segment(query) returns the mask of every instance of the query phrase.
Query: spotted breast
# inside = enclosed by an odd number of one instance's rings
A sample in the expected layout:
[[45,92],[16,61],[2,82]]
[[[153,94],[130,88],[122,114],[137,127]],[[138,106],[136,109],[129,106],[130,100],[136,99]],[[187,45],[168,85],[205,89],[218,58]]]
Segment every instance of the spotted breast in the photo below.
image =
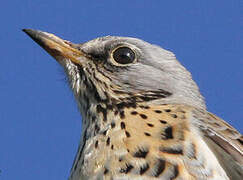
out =
[[243,179],[243,139],[240,133],[220,118],[208,112],[203,97],[200,93],[196,83],[192,80],[191,75],[177,60],[174,54],[157,46],[135,38],[110,36],[98,38],[82,44],[76,44],[63,40],[52,34],[30,29],[23,30],[50,54],[62,65],[68,77],[70,86],[74,94],[82,116],[82,135],[76,157],[74,161],[69,180],[174,180],[187,179],[214,180],[226,180],[230,179],[239,180]]

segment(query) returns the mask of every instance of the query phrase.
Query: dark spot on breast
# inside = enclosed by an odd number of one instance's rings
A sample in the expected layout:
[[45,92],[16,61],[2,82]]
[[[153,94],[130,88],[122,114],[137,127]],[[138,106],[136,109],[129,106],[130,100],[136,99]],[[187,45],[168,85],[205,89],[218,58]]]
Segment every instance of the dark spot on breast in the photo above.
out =
[[165,112],[171,112],[171,109],[165,109]]
[[136,101],[133,101],[131,98],[130,101],[126,102],[123,102],[119,103],[116,105],[118,109],[124,109],[125,107],[128,108],[133,107],[131,108],[136,108]]
[[126,174],[130,172],[134,167],[130,164],[126,164],[126,166],[127,167],[123,168],[120,169],[120,173],[125,173]]
[[177,118],[177,115],[176,114],[172,114],[170,115],[174,118]]
[[108,137],[106,141],[106,145],[109,146],[110,144],[110,137]]
[[129,132],[127,131],[125,131],[126,136],[129,137],[131,136]]
[[164,171],[165,167],[165,161],[161,159],[158,159],[158,160],[155,167],[155,172],[154,176],[156,177],[160,177],[158,176]]
[[114,114],[116,115],[120,112],[118,110],[115,110]]
[[149,109],[151,107],[147,106],[141,105],[139,107],[143,109]]
[[162,111],[160,110],[154,110],[154,112],[158,113],[162,113]]
[[112,143],[111,147],[112,151],[114,149],[114,145]]
[[119,157],[119,162],[123,161],[124,158],[123,157]]
[[133,115],[137,115],[138,114],[137,111],[132,111],[131,114]]
[[116,122],[112,122],[111,124],[111,128],[114,128],[116,124],[114,123]]
[[121,122],[120,126],[121,124],[121,129],[125,129],[125,127],[126,127],[124,122]]
[[147,136],[151,136],[151,134],[146,132],[143,133]]
[[173,139],[173,130],[171,126],[167,127],[166,127],[162,133],[161,136],[162,134],[162,139],[166,140],[167,139]]
[[99,147],[98,146],[98,139],[95,143],[95,148]]
[[102,112],[104,108],[99,104],[96,106],[96,110],[98,114],[99,113]]
[[105,136],[106,136],[107,132],[107,130],[104,130],[102,134]]
[[104,175],[108,173],[110,171],[106,168],[105,167],[104,174]]
[[107,120],[107,110],[104,108],[99,104],[96,106],[97,113],[100,113],[100,111],[103,115],[103,119],[105,123]]
[[182,147],[176,147],[178,148],[174,147],[161,147],[158,149],[162,152],[170,154],[178,154],[183,155],[183,151]]
[[154,125],[150,123],[148,123],[146,124],[150,127],[154,127]]
[[123,119],[125,118],[125,114],[124,111],[120,111],[120,118]]
[[139,114],[141,118],[146,119],[147,119],[147,116],[144,114]]
[[91,120],[92,118],[92,123],[94,123],[96,119],[95,115],[94,117],[93,115],[92,117]]
[[146,164],[140,167],[140,173],[139,171],[140,175],[141,175],[145,173],[149,168],[149,164],[147,162]]
[[148,150],[147,149],[143,149],[139,148],[136,152],[134,152],[133,156],[139,158],[146,158],[147,154],[148,154]]
[[126,108],[126,106],[125,102],[121,102],[123,103],[120,103],[116,105],[118,109],[123,109],[125,106]]
[[168,123],[166,121],[162,120],[160,120],[160,123],[164,124]]

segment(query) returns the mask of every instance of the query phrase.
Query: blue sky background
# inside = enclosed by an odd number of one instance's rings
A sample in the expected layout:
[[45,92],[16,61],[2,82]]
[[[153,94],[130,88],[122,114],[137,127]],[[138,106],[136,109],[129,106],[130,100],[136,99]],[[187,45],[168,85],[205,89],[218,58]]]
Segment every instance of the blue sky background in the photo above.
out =
[[100,36],[109,35],[129,36],[141,38],[147,41],[161,46],[174,52],[180,61],[192,74],[206,99],[209,110],[226,120],[243,133],[243,50],[243,2],[239,0],[209,0],[199,1],[195,0],[179,1],[126,0],[118,1],[111,0],[97,1],[32,0],[14,0],[1,2],[0,13],[1,26],[0,31],[0,50],[1,54],[0,69],[0,180],[62,180],[67,179],[78,145],[81,129],[81,118],[70,90],[64,79],[64,74],[58,63],[20,30],[24,28],[34,28],[54,33],[63,38],[77,43],[86,41]]

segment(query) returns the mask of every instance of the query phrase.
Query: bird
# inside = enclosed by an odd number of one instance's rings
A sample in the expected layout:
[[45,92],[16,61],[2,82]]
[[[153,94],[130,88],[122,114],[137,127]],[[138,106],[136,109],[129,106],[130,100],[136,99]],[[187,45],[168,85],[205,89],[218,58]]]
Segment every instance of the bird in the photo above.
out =
[[136,38],[129,37],[107,36],[97,38],[84,43],[77,44],[60,38],[53,34],[33,29],[22,29],[28,35],[51,55],[63,68],[67,76],[68,81],[75,98],[82,117],[82,133],[78,150],[71,169],[69,180],[183,180],[191,180],[195,179],[206,180],[214,180],[243,179],[243,137],[238,131],[226,122],[215,115],[207,111],[204,98],[201,94],[197,85],[192,78],[191,74],[177,59],[173,53],[160,47]]

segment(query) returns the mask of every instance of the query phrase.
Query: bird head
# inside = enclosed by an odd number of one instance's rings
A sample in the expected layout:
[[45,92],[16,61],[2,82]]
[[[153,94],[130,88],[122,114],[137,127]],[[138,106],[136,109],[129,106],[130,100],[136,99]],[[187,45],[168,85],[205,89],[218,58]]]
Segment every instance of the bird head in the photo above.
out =
[[200,93],[196,84],[192,79],[190,74],[176,59],[173,53],[139,39],[128,37],[124,37],[108,36],[99,38],[80,44],[76,44],[69,42],[49,33],[28,29],[23,30],[51,55],[63,66],[69,80],[70,85],[74,93],[80,107],[84,110],[92,103],[104,103],[114,105],[118,104],[131,105],[142,102],[158,104],[185,104],[204,109],[205,107],[204,100]]

